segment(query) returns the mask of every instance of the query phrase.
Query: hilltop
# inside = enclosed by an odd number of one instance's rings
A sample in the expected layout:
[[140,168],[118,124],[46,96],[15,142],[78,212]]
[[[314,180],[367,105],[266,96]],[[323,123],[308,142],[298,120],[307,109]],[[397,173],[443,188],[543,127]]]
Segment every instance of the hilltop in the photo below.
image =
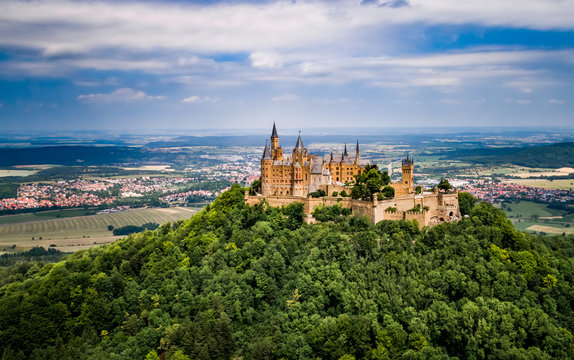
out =
[[516,231],[501,211],[485,203],[474,204],[468,196],[461,196],[461,209],[470,217],[420,230],[415,222],[382,221],[375,225],[363,218],[339,214],[336,207],[323,209],[320,224],[304,225],[302,205],[295,203],[283,208],[244,205],[242,189],[236,185],[191,219],[160,226],[157,230],[132,235],[105,246],[78,252],[55,264],[23,263],[0,271],[0,343],[2,359],[159,359],[269,359],[273,358],[372,359],[401,358],[405,359],[484,358],[565,359],[574,357],[573,276],[574,236],[537,237]]

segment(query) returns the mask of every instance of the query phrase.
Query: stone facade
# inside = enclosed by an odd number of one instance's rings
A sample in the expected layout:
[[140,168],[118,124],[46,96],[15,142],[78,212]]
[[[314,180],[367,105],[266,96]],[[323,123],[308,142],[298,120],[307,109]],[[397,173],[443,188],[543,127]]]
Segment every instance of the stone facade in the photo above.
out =
[[360,174],[369,163],[360,159],[358,141],[354,156],[349,155],[346,144],[343,152],[339,155],[332,154],[325,156],[309,154],[304,146],[300,134],[291,156],[285,155],[283,149],[279,144],[279,137],[274,123],[271,138],[270,148],[266,143],[261,162],[261,195],[266,196],[274,195],[279,196],[287,195],[298,197],[306,197],[311,193],[320,189],[324,190],[336,188],[342,188],[345,182],[354,182],[354,175]]
[[[335,191],[339,193],[343,190],[350,194],[350,187],[344,184],[354,182],[354,176],[362,172],[369,163],[359,158],[359,146],[357,141],[356,153],[354,157],[348,155],[346,145],[341,155],[320,156],[309,154],[304,146],[300,134],[291,156],[285,156],[279,144],[279,138],[274,124],[271,139],[271,148],[266,143],[261,163],[261,194],[249,197],[246,191],[245,196],[247,204],[252,205],[263,202],[270,206],[280,207],[295,202],[303,203],[308,222],[314,222],[312,212],[318,206],[329,206],[336,205],[351,209],[352,214],[368,216],[374,223],[384,220],[417,220],[420,227],[436,225],[443,222],[454,221],[461,217],[458,205],[458,189],[451,192],[439,192],[437,188],[430,192],[421,191],[417,194],[414,178],[414,160],[408,156],[402,161],[402,180],[390,184],[395,190],[395,198],[378,202],[375,195],[371,201],[352,199],[348,197],[336,197],[330,196]],[[319,189],[324,190],[328,196],[318,198],[309,197],[310,193]]]

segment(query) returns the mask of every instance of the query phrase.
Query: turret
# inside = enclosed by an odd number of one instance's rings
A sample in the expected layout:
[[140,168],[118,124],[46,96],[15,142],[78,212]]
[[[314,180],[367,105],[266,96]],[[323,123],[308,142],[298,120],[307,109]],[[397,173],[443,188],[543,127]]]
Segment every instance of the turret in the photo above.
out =
[[276,128],[275,122],[274,121],[273,126],[271,138],[271,150],[273,151],[278,148],[279,148],[279,139]]
[[272,192],[271,186],[272,166],[273,162],[270,149],[266,140],[264,151],[261,160],[261,191],[262,195],[270,195]]
[[283,160],[283,150],[279,145],[279,139],[275,123],[274,121],[271,138],[271,158],[274,160]]
[[404,185],[406,185],[411,188],[413,187],[414,177],[414,163],[413,159],[409,157],[408,152],[406,158],[402,160],[402,181]]
[[308,157],[307,152],[303,144],[300,133],[299,131],[299,134],[295,147],[293,151],[293,162],[299,162],[302,166],[305,162],[305,161],[309,160]]
[[359,161],[359,142],[357,138],[356,150],[355,165],[357,165]]

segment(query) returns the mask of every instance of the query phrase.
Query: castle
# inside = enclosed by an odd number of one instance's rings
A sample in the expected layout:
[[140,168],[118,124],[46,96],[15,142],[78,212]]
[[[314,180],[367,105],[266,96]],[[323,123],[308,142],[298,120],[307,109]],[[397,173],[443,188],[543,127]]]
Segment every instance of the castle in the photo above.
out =
[[[283,149],[279,144],[279,137],[274,123],[271,138],[271,147],[266,142],[261,161],[261,191],[255,196],[249,196],[246,191],[246,202],[250,205],[256,204],[264,199],[270,206],[281,206],[296,202],[303,203],[308,222],[313,222],[312,212],[318,206],[327,206],[338,205],[350,209],[353,214],[368,216],[374,223],[384,220],[417,220],[421,227],[459,219],[460,215],[458,204],[458,189],[451,192],[441,192],[436,188],[429,192],[417,187],[414,182],[414,160],[408,156],[402,160],[402,180],[388,184],[394,189],[394,198],[379,201],[376,195],[369,201],[340,196],[350,192],[356,175],[361,174],[370,163],[360,158],[359,144],[357,140],[354,157],[349,155],[346,144],[341,154],[321,156],[310,154],[304,146],[300,133],[291,155],[285,155]],[[311,197],[311,193],[318,194],[321,190],[325,196]]]
[[357,140],[355,156],[351,157],[348,153],[346,144],[341,156],[336,156],[332,153],[328,156],[310,155],[304,146],[300,134],[291,156],[285,155],[279,144],[279,137],[274,123],[271,138],[271,148],[266,143],[261,161],[261,192],[262,196],[276,195],[290,195],[298,197],[305,197],[309,194],[320,189],[326,191],[329,186],[354,181],[354,176],[360,173],[370,163],[359,159],[359,144]]

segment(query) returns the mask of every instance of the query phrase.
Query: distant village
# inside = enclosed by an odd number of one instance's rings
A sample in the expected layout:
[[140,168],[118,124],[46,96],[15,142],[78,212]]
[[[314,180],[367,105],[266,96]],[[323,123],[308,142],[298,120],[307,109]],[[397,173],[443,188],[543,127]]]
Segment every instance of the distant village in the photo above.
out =
[[[190,176],[178,176],[174,174],[153,177],[145,176],[125,178],[101,178],[66,180],[48,183],[30,183],[19,186],[17,197],[0,199],[0,211],[7,213],[38,209],[91,207],[101,209],[111,209],[121,207],[126,199],[141,199],[154,194],[164,206],[178,206],[186,204],[189,199],[200,199],[205,203],[213,200],[232,183],[239,183],[245,187],[261,177],[260,152],[241,151],[241,155],[227,158],[227,163],[185,170]],[[553,190],[510,183],[487,177],[478,178],[448,179],[461,191],[466,191],[481,200],[495,203],[516,198],[547,203],[570,203],[574,201],[574,192],[570,190]],[[415,167],[414,178],[423,180],[419,183],[431,189],[438,179],[422,178]],[[227,183],[215,189],[211,187],[202,188],[201,184],[207,184],[217,182]],[[382,168],[390,169],[389,173],[394,174],[390,164],[380,164]],[[216,158],[221,155],[206,155]]]
[[569,190],[559,190],[547,189],[536,187],[532,187],[486,178],[484,179],[467,179],[463,181],[459,181],[461,191],[467,191],[475,197],[482,201],[493,203],[501,202],[505,200],[514,199],[528,200],[549,203],[566,203],[574,201],[574,192]]

